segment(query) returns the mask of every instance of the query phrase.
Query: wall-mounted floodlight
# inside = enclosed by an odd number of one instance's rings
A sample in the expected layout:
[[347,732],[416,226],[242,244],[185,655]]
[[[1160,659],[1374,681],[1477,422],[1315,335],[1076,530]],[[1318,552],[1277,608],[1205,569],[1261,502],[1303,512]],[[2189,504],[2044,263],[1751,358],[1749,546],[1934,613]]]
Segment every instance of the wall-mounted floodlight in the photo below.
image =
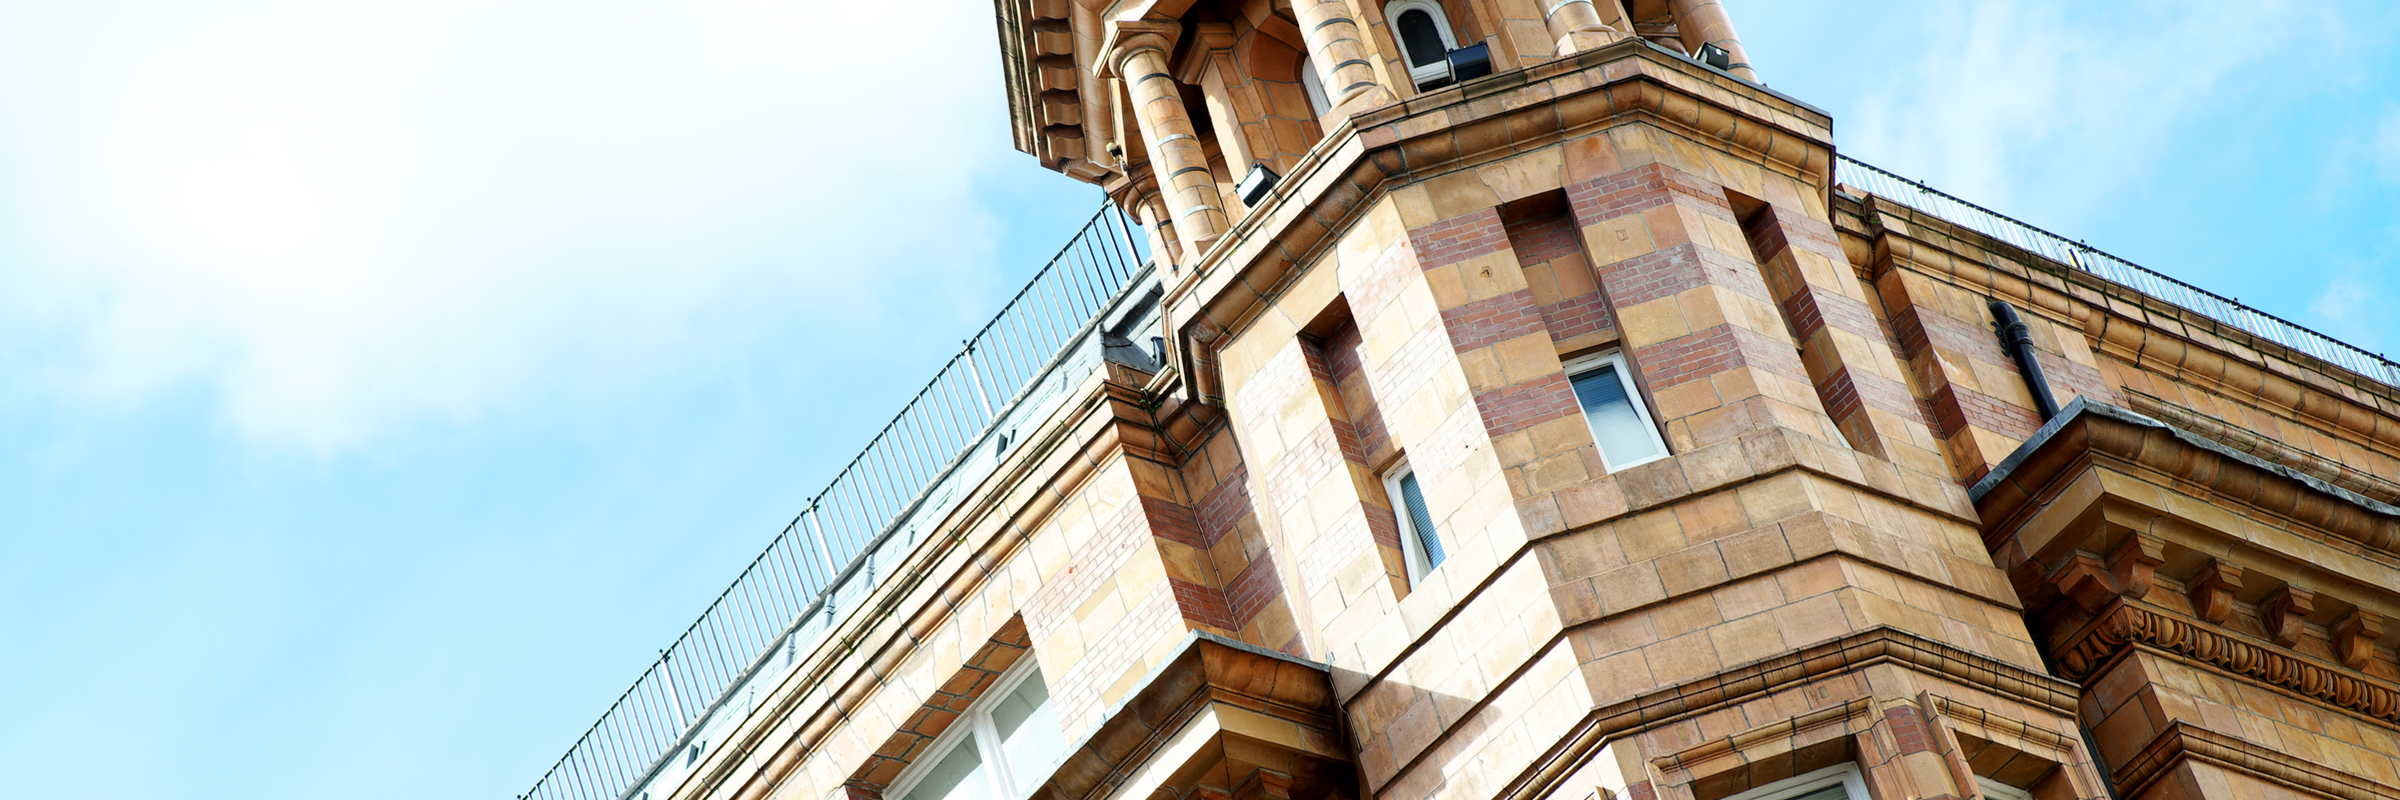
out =
[[1279,180],[1279,175],[1263,164],[1256,164],[1237,186],[1237,194],[1246,206],[1255,207],[1268,196]]
[[1447,59],[1453,80],[1462,83],[1468,80],[1490,75],[1492,69],[1488,43],[1480,43],[1447,52]]
[[1730,58],[1730,52],[1726,49],[1717,45],[1705,43],[1700,47],[1698,60],[1711,67],[1723,71],[1728,71],[1732,65]]

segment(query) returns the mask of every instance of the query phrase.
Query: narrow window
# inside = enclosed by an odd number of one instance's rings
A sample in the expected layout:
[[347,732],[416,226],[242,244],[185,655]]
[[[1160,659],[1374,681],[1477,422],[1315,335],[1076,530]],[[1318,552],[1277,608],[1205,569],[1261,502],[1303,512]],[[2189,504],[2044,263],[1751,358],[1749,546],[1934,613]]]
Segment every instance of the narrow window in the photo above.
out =
[[1607,468],[1613,472],[1666,457],[1666,447],[1632,380],[1632,376],[1620,351],[1573,360],[1566,367],[1571,384]]
[[1026,796],[1048,779],[1067,753],[1067,745],[1042,675],[1029,652],[968,709],[892,783],[885,796],[907,800],[1009,800]]
[[1303,58],[1299,64],[1299,76],[1312,110],[1320,120],[1327,115],[1331,107],[1320,78],[1310,60]]
[[1856,765],[1842,764],[1758,787],[1730,796],[1724,800],[1870,800]]
[[1412,469],[1404,463],[1393,468],[1386,476],[1386,488],[1399,521],[1399,534],[1410,585],[1414,586],[1446,559],[1446,554],[1424,496],[1422,487]]
[[1432,0],[1398,0],[1385,6],[1386,16],[1400,45],[1413,82],[1420,91],[1436,88],[1452,82],[1447,53],[1457,48],[1456,38],[1440,5]]

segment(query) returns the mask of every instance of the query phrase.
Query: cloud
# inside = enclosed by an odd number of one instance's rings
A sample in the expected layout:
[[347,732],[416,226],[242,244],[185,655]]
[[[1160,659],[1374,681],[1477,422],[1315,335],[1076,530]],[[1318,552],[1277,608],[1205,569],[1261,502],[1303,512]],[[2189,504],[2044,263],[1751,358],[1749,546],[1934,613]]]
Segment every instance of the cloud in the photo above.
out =
[[2131,179],[2155,163],[2163,142],[2243,76],[2242,67],[2306,41],[2318,11],[2292,3],[2195,3],[2154,0],[2109,4],[1994,0],[1990,2],[1939,2],[1924,7],[1914,54],[1906,52],[1880,76],[1872,76],[1842,136],[1851,151],[1949,191],[2006,210],[2022,195],[2039,192],[2043,177],[2071,179],[2084,190]]
[[2386,180],[2400,182],[2400,109],[2393,109],[2385,113],[2379,122],[2370,152],[2382,175]]
[[138,408],[195,390],[250,442],[329,455],[360,448],[411,424],[460,422],[639,388],[776,342],[909,315],[975,316],[986,303],[990,222],[970,197],[971,180],[986,169],[1007,135],[998,85],[990,22],[970,13],[901,13],[881,4],[756,0],[592,4],[549,0],[436,0],[395,6],[282,1],[198,4],[122,0],[18,9],[0,39],[0,153],[0,209],[0,299],[0,376],[59,402]]
[[2355,265],[2338,269],[2327,281],[2325,288],[2309,306],[2322,331],[2338,340],[2372,353],[2384,353],[2381,333],[2385,330],[2390,298],[2380,283],[2368,278]]

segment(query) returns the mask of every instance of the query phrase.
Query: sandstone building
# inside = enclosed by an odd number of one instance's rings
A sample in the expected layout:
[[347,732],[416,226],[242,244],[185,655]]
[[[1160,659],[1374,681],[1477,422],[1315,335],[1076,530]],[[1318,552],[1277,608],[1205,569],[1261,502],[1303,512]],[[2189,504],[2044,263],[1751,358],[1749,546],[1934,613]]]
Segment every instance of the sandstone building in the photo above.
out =
[[904,414],[870,450],[536,788],[532,797],[783,800],[1897,800],[1901,798],[2400,798],[2400,668],[2384,628],[2400,599],[2400,375],[2377,358],[1837,157],[1828,114],[1758,84],[1725,6],[1712,0],[996,0],[1017,146],[1064,176],[1098,185],[1139,227],[1105,211],[1054,269],[1115,264],[1064,307],[1038,282],[1011,310],[1067,322],[1036,358],[1007,363],[980,338],[919,402],[974,410],[962,422]]

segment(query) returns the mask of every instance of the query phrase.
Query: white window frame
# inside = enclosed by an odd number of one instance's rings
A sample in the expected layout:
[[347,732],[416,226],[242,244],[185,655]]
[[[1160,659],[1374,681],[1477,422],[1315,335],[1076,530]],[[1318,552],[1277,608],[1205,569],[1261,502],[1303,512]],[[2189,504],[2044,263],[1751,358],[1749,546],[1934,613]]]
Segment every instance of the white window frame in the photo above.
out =
[[1799,776],[1778,781],[1729,796],[1723,800],[1784,800],[1799,797],[1839,784],[1851,800],[1871,800],[1871,796],[1867,791],[1860,772],[1855,764],[1845,763],[1821,769]]
[[[1398,48],[1401,62],[1408,70],[1414,85],[1420,87],[1431,81],[1452,76],[1446,52],[1460,49],[1455,32],[1440,4],[1431,0],[1395,0],[1386,5],[1384,11],[1388,30],[1393,41]],[[1425,11],[1433,22],[1445,50],[1444,57],[1429,65],[1419,66],[1411,59],[1397,23],[1402,11],[1413,10]]]
[[[1571,384],[1578,375],[1596,370],[1605,366],[1613,366],[1625,394],[1641,422],[1642,429],[1656,447],[1657,456],[1622,464],[1611,463],[1605,450],[1599,450],[1604,464],[1611,473],[1663,459],[1672,455],[1659,432],[1658,426],[1639,387],[1634,381],[1633,371],[1621,350],[1611,350],[1570,360],[1563,365],[1563,370]],[[1577,396],[1578,414],[1583,416],[1597,443],[1599,432],[1591,427],[1592,419],[1584,413],[1581,398]]]
[[[1440,565],[1428,565],[1429,557],[1409,515],[1400,482],[1413,474],[1413,468],[1403,459],[1386,470],[1383,480],[1389,502],[1398,522],[1398,531],[1404,558],[1404,566],[1410,588],[1417,586]],[[1438,529],[1431,533],[1438,542],[1440,535]],[[1445,545],[1445,564],[1448,560],[1449,547]],[[1420,479],[1419,488],[1421,495],[1425,485]]]
[[1315,72],[1313,64],[1307,56],[1303,56],[1299,64],[1299,78],[1308,101],[1315,116],[1321,120],[1331,111],[1330,100],[1324,90],[1320,76]]
[[[976,737],[982,758],[981,772],[990,785],[989,797],[1014,800],[1027,794],[1014,790],[1013,769],[1007,763],[996,728],[990,716],[992,706],[1016,691],[1028,677],[1038,671],[1037,658],[1029,649],[939,735],[886,787],[884,798],[905,798],[970,732]],[[1056,762],[1044,765],[1019,765],[1015,768],[1044,770],[1044,776],[1054,772],[1074,750],[1071,744]]]

